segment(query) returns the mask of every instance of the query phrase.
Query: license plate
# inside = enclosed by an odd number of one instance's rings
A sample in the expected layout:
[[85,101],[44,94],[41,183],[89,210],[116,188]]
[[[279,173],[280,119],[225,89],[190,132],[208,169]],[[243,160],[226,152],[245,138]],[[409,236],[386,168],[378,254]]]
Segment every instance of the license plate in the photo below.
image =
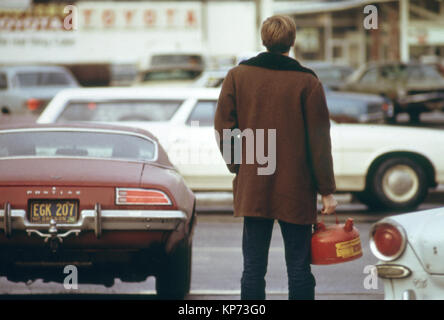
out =
[[78,209],[78,200],[42,200],[29,200],[30,221],[33,223],[49,223],[52,218],[58,223],[74,223],[77,221]]

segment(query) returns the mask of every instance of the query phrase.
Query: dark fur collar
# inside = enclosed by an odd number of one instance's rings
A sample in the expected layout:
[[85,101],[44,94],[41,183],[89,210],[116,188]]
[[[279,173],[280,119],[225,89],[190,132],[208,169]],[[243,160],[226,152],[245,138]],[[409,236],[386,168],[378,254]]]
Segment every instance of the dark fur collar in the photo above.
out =
[[254,57],[243,61],[239,63],[242,65],[261,67],[276,70],[282,70],[297,71],[306,72],[311,74],[317,77],[315,73],[311,69],[304,67],[296,60],[292,58],[285,56],[281,54],[267,52],[263,52],[258,55]]

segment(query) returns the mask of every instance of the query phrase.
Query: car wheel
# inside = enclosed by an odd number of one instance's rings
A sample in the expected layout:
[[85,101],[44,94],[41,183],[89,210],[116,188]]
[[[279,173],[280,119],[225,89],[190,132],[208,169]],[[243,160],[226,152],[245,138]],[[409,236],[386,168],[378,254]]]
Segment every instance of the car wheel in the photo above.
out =
[[1,109],[1,113],[4,114],[10,114],[10,109],[6,106],[2,106]]
[[187,243],[179,245],[166,259],[165,265],[163,265],[156,277],[156,288],[157,294],[160,299],[173,299],[178,300],[184,299],[187,294],[189,293],[191,281],[192,259],[192,243]]
[[419,123],[420,121],[420,115],[421,113],[416,111],[413,111],[409,112],[409,119],[410,123],[415,124]]
[[380,205],[375,199],[369,191],[364,191],[360,192],[357,192],[353,193],[353,194],[359,202],[363,203],[364,204],[371,209],[378,209]]
[[388,158],[380,164],[374,172],[370,186],[370,191],[375,200],[372,207],[380,207],[388,209],[401,210],[414,208],[424,201],[428,192],[428,187],[426,174],[423,168],[413,160],[404,157]]

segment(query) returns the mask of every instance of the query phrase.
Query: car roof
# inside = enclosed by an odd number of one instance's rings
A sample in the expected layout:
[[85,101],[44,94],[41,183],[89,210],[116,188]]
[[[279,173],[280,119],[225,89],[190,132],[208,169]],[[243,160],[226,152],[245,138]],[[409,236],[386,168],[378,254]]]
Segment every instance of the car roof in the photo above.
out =
[[369,67],[375,67],[394,66],[423,66],[428,65],[423,63],[412,61],[408,62],[390,61],[383,61],[381,62],[369,62],[366,64],[368,68]]
[[127,100],[150,99],[158,99],[167,100],[196,98],[203,99],[217,99],[220,92],[220,88],[208,88],[176,87],[155,87],[151,88],[142,86],[140,87],[119,87],[97,88],[86,88],[64,89],[58,93],[59,96],[63,96],[67,99],[73,100],[77,99],[79,100],[86,99],[94,101],[95,100],[107,100],[118,99]]
[[69,123],[57,124],[58,123],[50,124],[40,124],[34,123],[28,124],[24,124],[2,125],[0,128],[0,132],[4,131],[15,130],[43,129],[58,129],[65,130],[76,129],[88,131],[90,129],[91,131],[98,130],[114,131],[118,132],[122,132],[137,134],[146,136],[153,140],[158,141],[158,139],[150,132],[146,130],[138,128],[121,125],[108,124],[102,123],[85,122],[79,123],[71,122],[73,123]]
[[9,66],[0,66],[0,71],[6,71],[27,72],[32,72],[51,71],[64,71],[67,69],[61,66],[49,65],[11,65]]

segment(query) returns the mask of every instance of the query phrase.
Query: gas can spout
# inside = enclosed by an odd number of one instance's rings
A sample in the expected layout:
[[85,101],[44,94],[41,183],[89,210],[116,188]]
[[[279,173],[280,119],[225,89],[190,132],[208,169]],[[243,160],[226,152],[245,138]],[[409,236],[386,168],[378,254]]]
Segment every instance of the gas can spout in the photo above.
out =
[[344,230],[347,232],[351,232],[353,229],[353,218],[348,218],[345,223]]

